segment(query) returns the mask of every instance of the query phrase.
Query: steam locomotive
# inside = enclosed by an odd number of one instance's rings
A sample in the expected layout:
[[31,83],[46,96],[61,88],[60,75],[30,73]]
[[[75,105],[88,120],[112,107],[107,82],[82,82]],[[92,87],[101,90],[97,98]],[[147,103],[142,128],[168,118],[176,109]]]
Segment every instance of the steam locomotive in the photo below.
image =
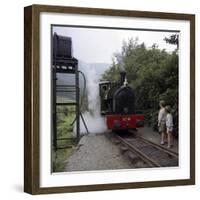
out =
[[104,81],[100,82],[99,86],[100,96],[101,110],[101,114],[105,116],[106,120],[107,128],[111,130],[129,130],[138,128],[144,126],[144,115],[142,114],[137,114],[135,110],[135,97],[133,89],[129,86],[126,77],[126,72],[121,70],[120,75],[120,79],[118,83],[114,83],[110,81]]

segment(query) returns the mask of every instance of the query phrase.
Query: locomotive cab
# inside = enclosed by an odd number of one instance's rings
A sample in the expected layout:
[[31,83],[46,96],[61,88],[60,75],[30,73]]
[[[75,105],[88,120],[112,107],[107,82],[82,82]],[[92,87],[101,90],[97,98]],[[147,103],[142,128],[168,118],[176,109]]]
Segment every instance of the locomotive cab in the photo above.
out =
[[99,86],[99,88],[100,100],[101,98],[100,103],[101,114],[103,115],[108,114],[110,109],[109,107],[110,103],[109,105],[108,95],[108,91],[109,91],[111,86],[111,82],[109,81],[104,81],[100,83]]

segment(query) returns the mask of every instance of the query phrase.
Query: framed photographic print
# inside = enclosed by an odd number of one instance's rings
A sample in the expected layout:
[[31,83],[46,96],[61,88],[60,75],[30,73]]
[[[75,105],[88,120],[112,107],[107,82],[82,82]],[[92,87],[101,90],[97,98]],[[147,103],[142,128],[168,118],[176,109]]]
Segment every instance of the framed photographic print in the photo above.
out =
[[39,5],[33,5],[24,8],[24,91],[25,95],[24,104],[24,191],[33,194],[73,192],[165,186],[186,185],[195,184],[195,16],[191,14],[166,13],[156,12],[70,7]]

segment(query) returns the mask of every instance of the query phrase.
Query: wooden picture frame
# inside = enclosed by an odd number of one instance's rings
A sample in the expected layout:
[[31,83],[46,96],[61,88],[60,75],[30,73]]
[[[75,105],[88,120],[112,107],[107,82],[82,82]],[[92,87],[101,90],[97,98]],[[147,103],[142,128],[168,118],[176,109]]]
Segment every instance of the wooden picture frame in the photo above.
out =
[[[24,12],[24,191],[31,194],[41,194],[54,193],[75,192],[92,191],[105,190],[138,188],[157,187],[165,186],[188,185],[195,184],[195,16],[191,14],[165,13],[157,12],[119,10],[88,8],[55,6],[43,5],[33,5],[31,6],[25,7]],[[190,133],[188,133],[190,138],[190,153],[189,151],[190,159],[190,170],[189,178],[186,179],[151,181],[120,183],[103,184],[81,185],[72,186],[74,185],[48,187],[41,187],[40,184],[40,131],[40,94],[40,46],[40,30],[41,26],[40,21],[40,13],[47,13],[70,14],[87,15],[91,17],[96,16],[124,17],[131,18],[153,19],[160,20],[158,19],[185,21],[189,22],[190,26],[189,30],[190,40],[189,53],[190,51],[190,81],[189,79],[190,87]]]

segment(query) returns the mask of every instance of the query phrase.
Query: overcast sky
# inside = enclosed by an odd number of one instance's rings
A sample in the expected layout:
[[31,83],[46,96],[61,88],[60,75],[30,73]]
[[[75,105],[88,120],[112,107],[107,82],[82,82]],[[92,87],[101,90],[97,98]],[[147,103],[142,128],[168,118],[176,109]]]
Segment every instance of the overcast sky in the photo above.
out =
[[73,56],[78,59],[85,62],[90,63],[111,63],[113,54],[117,52],[121,52],[122,42],[123,40],[127,41],[131,38],[135,39],[137,36],[139,39],[139,43],[144,42],[147,47],[151,47],[154,43],[158,44],[160,49],[166,49],[166,51],[173,51],[176,47],[175,45],[167,44],[163,39],[175,33],[167,32],[144,31],[126,30],[99,29],[89,28],[81,28],[61,27],[57,27],[53,27],[53,32],[55,32],[59,35],[67,36],[72,38],[73,50]]

